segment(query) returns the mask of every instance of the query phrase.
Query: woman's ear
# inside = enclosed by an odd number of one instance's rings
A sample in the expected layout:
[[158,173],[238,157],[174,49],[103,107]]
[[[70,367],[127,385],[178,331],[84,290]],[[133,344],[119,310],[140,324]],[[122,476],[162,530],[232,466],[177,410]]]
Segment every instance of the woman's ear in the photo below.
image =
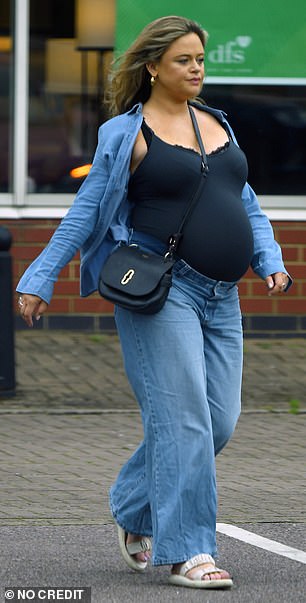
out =
[[147,63],[146,66],[147,69],[150,75],[150,76],[155,77],[157,76],[157,72],[156,65],[155,63]]

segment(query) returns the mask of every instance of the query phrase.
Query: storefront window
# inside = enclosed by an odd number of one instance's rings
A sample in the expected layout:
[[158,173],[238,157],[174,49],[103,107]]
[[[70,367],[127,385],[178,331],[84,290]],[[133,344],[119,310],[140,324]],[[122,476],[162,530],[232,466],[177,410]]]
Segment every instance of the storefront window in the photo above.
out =
[[[12,213],[30,209],[36,215],[42,209],[59,207],[59,214],[71,203],[71,199],[88,173],[97,141],[97,128],[109,117],[103,99],[106,80],[113,54],[115,28],[116,32],[116,51],[123,51],[141,29],[143,0],[134,0],[128,4],[122,0],[0,0],[0,209],[4,213],[7,207],[13,208]],[[231,58],[225,53],[226,43],[218,37],[222,32],[213,30],[214,18],[211,14],[211,48],[207,61],[207,79],[203,89],[203,97],[209,105],[223,109],[227,113],[240,145],[247,155],[249,166],[249,182],[261,197],[264,208],[306,209],[306,79],[303,72],[305,48],[302,38],[294,33],[299,21],[298,16],[290,20],[291,50],[282,78],[278,72],[279,56],[274,50],[271,57],[278,57],[272,72],[264,72],[264,77],[254,72],[251,77],[213,77],[208,74],[213,65],[224,70]],[[251,61],[250,69],[271,64],[265,60],[257,61],[255,49],[256,36],[245,27],[234,41],[246,52],[245,58]],[[269,44],[258,46],[269,53],[273,50],[268,33]],[[201,6],[200,0],[196,0],[193,10]],[[240,65],[234,61],[230,66],[236,69]],[[274,37],[274,45],[279,43],[279,35]],[[228,31],[226,18],[223,31]],[[248,16],[246,25],[253,23]],[[269,0],[268,5],[277,1]]]
[[11,177],[10,160],[12,149],[11,141],[12,127],[12,105],[11,101],[12,87],[12,52],[11,11],[11,2],[8,0],[1,0],[0,7],[0,192],[9,192],[11,189]]
[[209,84],[203,88],[203,97],[208,104],[222,109],[227,112],[229,121],[233,127],[241,147],[247,155],[249,166],[249,181],[259,195],[306,195],[306,86],[290,85],[282,86],[256,85],[217,85]]
[[[104,3],[72,0],[30,0],[30,59],[29,82],[29,118],[28,193],[75,193],[88,171],[97,141],[97,128],[107,117],[103,102],[104,79],[112,54],[112,46],[104,43],[101,35],[101,44],[87,42],[83,45],[78,27],[78,15],[81,8],[94,4],[96,20],[98,22],[105,9]],[[88,6],[86,15],[90,14]]]

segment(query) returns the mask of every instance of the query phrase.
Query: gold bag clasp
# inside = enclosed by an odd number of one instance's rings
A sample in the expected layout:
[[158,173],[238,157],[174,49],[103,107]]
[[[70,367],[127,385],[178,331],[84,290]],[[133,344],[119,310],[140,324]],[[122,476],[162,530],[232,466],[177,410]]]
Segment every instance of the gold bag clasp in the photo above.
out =
[[133,277],[135,273],[135,270],[131,269],[129,269],[124,275],[120,281],[122,285],[126,285]]

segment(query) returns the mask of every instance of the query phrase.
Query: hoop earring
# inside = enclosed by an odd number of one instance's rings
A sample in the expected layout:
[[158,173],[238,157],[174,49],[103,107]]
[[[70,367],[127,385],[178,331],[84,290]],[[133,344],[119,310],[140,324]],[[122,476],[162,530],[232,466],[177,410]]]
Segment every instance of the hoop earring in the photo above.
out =
[[156,81],[156,77],[152,75],[150,80],[151,86],[152,87],[154,86]]

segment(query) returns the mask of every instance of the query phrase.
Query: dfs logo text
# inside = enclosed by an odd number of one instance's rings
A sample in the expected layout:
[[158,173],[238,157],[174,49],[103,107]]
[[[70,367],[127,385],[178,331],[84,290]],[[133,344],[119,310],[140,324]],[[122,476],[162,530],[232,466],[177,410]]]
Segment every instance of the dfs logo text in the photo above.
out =
[[238,35],[235,40],[229,41],[224,44],[220,44],[214,49],[208,52],[208,60],[212,63],[237,64],[245,62],[245,49],[249,47],[252,42],[252,38],[247,35]]

